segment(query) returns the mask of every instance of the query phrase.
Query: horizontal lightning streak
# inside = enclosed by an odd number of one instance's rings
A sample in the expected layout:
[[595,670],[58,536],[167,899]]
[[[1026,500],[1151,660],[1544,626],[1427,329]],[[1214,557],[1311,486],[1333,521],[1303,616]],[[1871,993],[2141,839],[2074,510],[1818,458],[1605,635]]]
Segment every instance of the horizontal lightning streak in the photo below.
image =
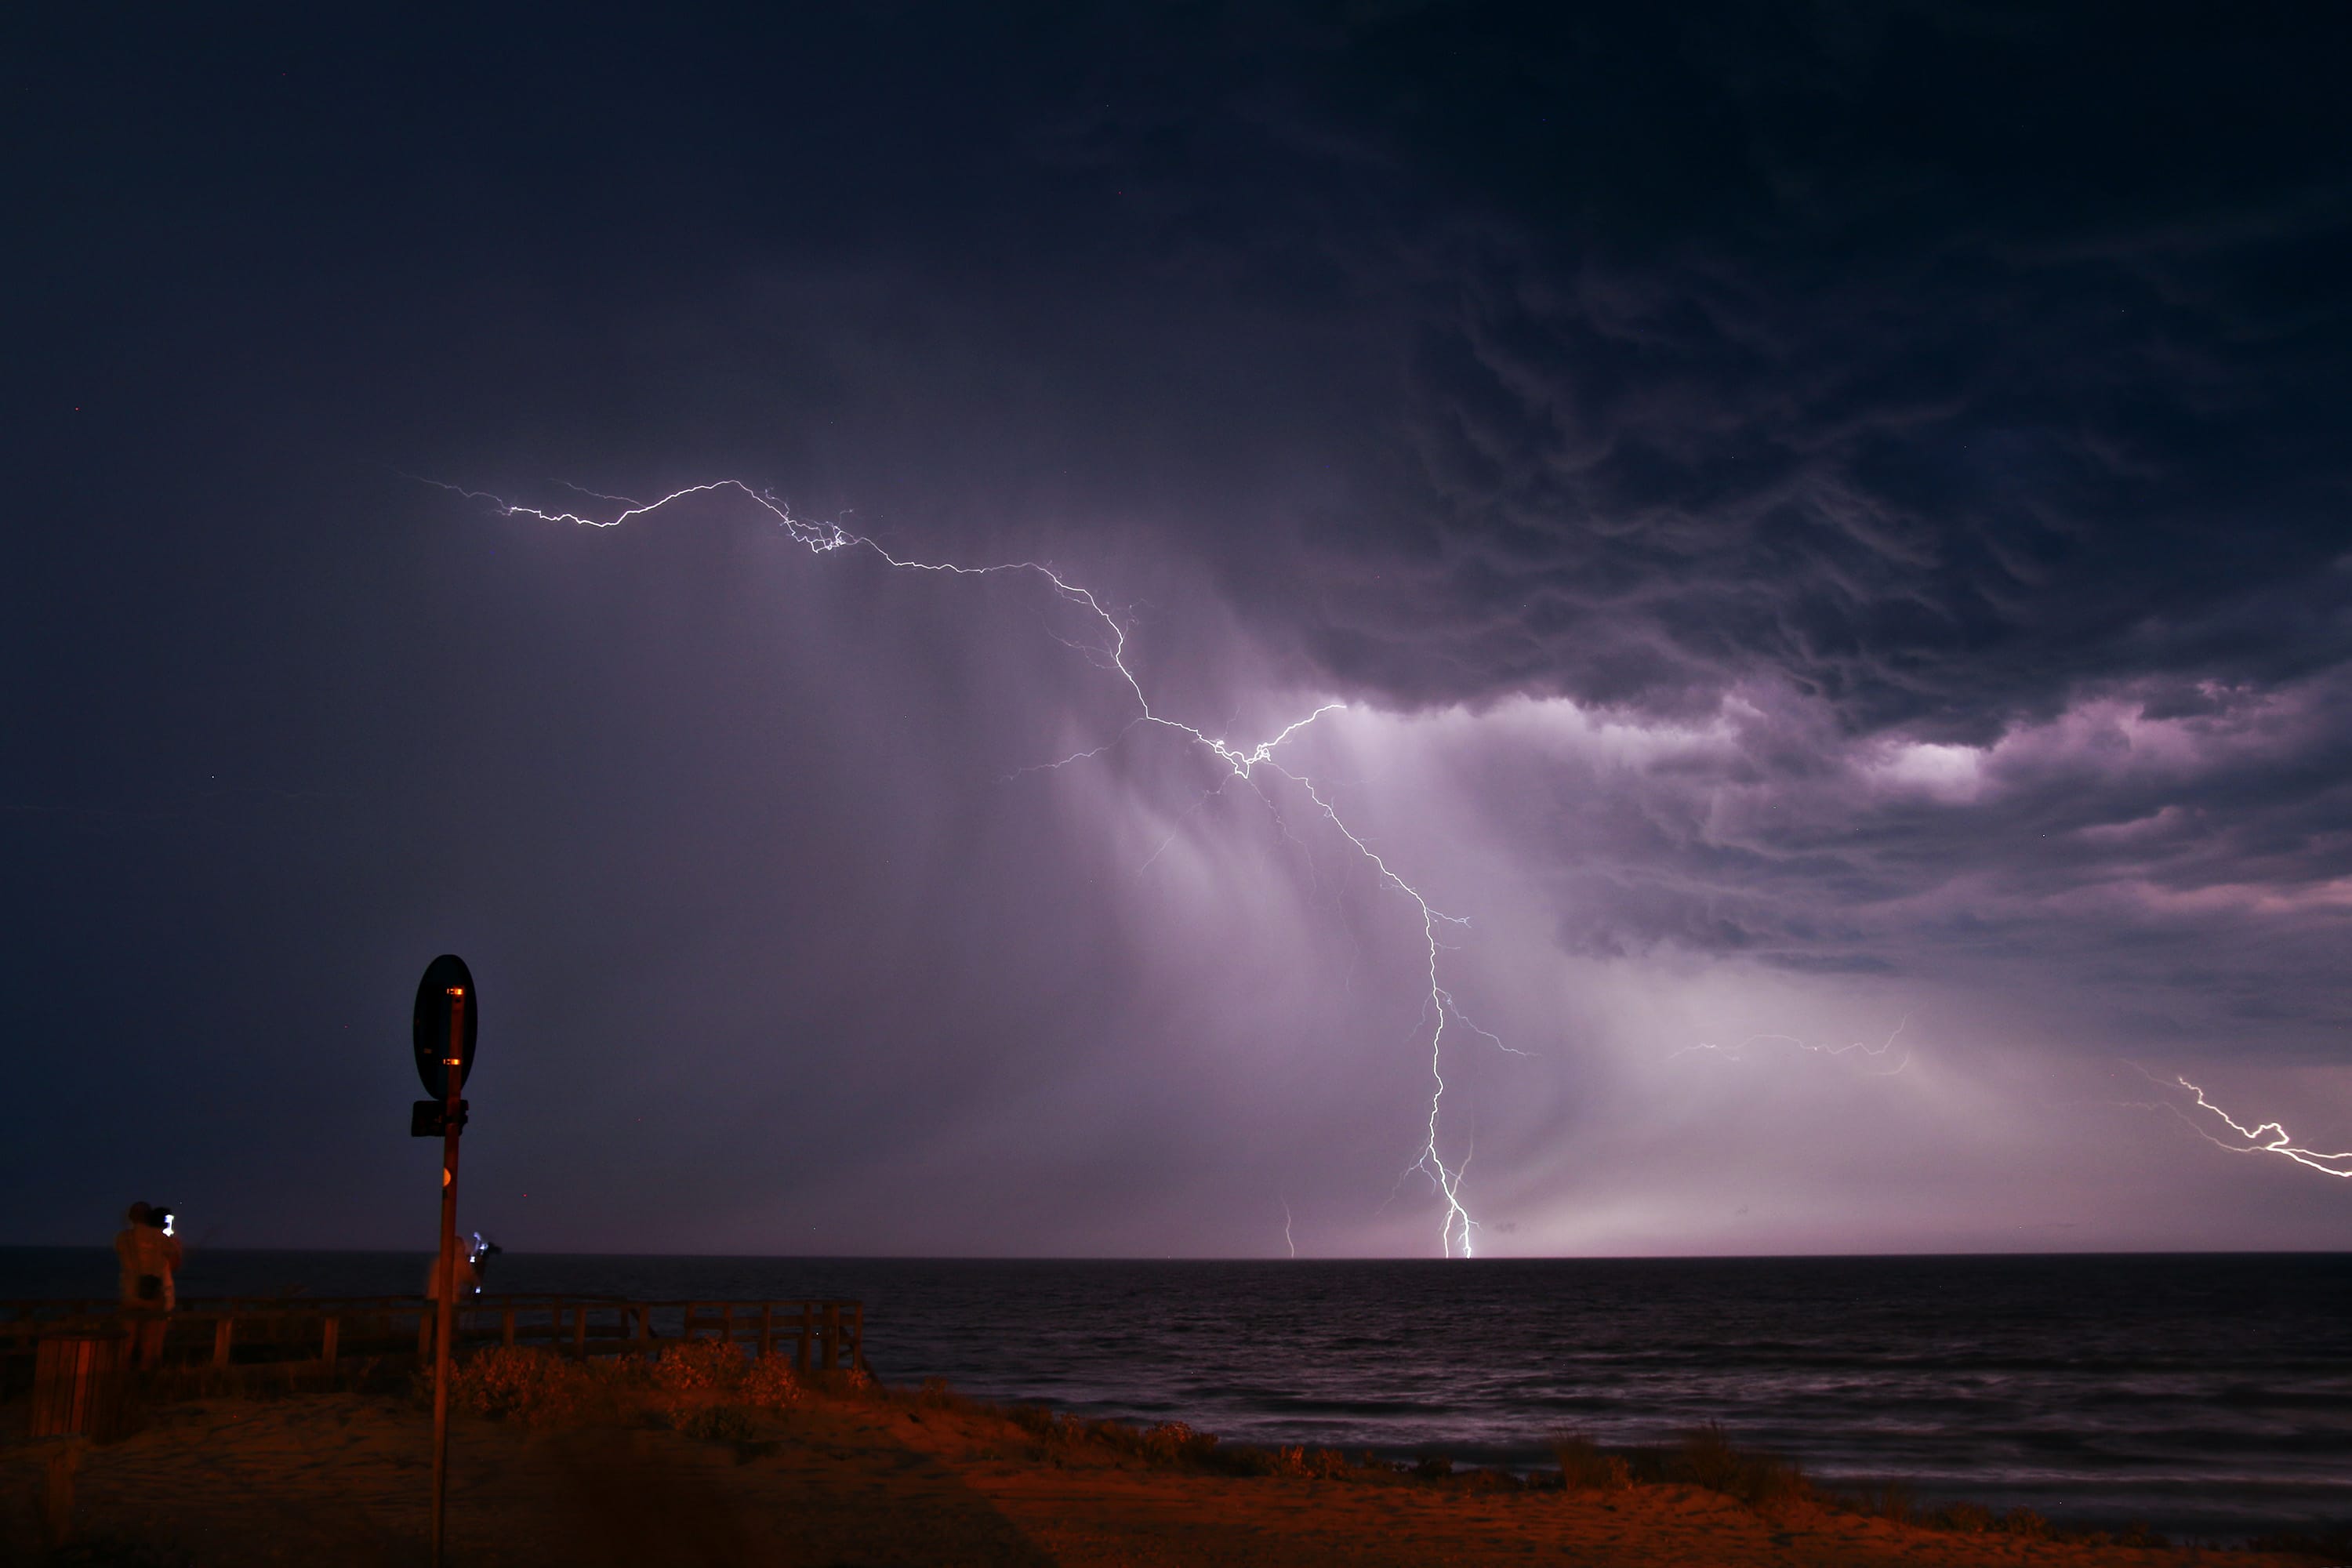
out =
[[1346,703],[1328,702],[1290,723],[1272,737],[1246,749],[1155,711],[1139,679],[1125,661],[1127,632],[1089,591],[1040,563],[1024,561],[976,567],[899,558],[872,540],[832,523],[811,523],[793,517],[785,505],[738,480],[721,479],[688,486],[650,502],[632,502],[608,519],[514,504],[489,493],[428,479],[420,481],[495,507],[501,515],[602,529],[616,528],[687,499],[731,490],[768,513],[788,536],[818,555],[844,549],[866,549],[894,569],[965,577],[1030,572],[1045,579],[1057,595],[1095,616],[1108,634],[1108,667],[1127,684],[1138,712],[1113,740],[1035,768],[1056,769],[1101,754],[1139,724],[1166,729],[1213,754],[1232,773],[1256,790],[1256,771],[1265,768],[1298,787],[1343,838],[1420,911],[1426,954],[1426,1016],[1434,1018],[1430,1041],[1431,1099],[1423,1147],[1404,1173],[1423,1173],[1445,1200],[1440,1244],[1443,1255],[1470,1257],[1477,1224],[1463,1202],[1461,1188],[1470,1156],[1450,1166],[1440,1152],[1439,1115],[1447,1085],[1441,1068],[1448,1016],[1507,1051],[1500,1039],[1469,1022],[1440,979],[1438,927],[1441,922],[1467,927],[1467,920],[1438,911],[1345,821],[1311,780],[1274,762],[1276,750],[1326,715],[1345,710]]
[[2207,1142],[2235,1153],[2276,1153],[2328,1176],[2352,1180],[2352,1151],[2328,1153],[2297,1145],[2281,1123],[2269,1121],[2252,1127],[2239,1123],[2229,1113],[2209,1100],[2201,1088],[2178,1074],[2173,1081],[2194,1095],[2196,1107],[2216,1117],[2246,1142],[2235,1144],[2214,1135],[2171,1101],[2161,1102]]

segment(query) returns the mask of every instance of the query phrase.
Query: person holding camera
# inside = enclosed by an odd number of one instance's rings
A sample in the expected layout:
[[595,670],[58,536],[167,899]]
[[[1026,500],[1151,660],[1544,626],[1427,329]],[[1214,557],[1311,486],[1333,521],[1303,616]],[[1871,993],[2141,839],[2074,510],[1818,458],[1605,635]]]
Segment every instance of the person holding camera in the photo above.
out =
[[182,1260],[181,1243],[170,1233],[171,1213],[142,1202],[131,1205],[126,1215],[127,1225],[113,1241],[121,1269],[121,1296],[125,1316],[136,1321],[136,1363],[142,1369],[160,1363],[168,1316],[176,1304],[174,1274]]

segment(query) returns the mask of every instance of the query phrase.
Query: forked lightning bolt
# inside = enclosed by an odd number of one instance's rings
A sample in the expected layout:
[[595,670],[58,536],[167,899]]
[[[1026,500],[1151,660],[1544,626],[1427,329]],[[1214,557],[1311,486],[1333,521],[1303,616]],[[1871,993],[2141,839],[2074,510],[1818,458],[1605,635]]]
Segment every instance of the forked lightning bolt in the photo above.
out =
[[[1297,787],[1384,881],[1408,899],[1419,912],[1426,958],[1426,1017],[1431,1020],[1430,1067],[1433,1083],[1423,1146],[1406,1172],[1425,1174],[1444,1200],[1440,1247],[1445,1256],[1471,1257],[1476,1224],[1464,1204],[1461,1187],[1468,1159],[1449,1165],[1440,1152],[1439,1113],[1447,1085],[1441,1068],[1448,1018],[1498,1045],[1502,1043],[1465,1017],[1440,977],[1440,924],[1468,925],[1466,920],[1439,912],[1343,819],[1312,780],[1276,763],[1274,753],[1302,730],[1346,704],[1327,702],[1254,746],[1244,747],[1155,711],[1139,678],[1126,662],[1127,632],[1088,589],[1068,581],[1049,566],[1028,561],[978,566],[901,559],[874,541],[832,523],[812,523],[794,517],[784,504],[739,480],[720,479],[688,487],[646,503],[569,488],[624,508],[605,519],[511,503],[498,496],[432,480],[422,481],[493,506],[504,516],[604,529],[618,527],[692,497],[731,491],[761,509],[792,539],[818,555],[845,549],[866,550],[892,568],[961,577],[1030,573],[1045,580],[1057,596],[1082,607],[1102,624],[1108,636],[1108,666],[1129,689],[1138,711],[1127,729],[1141,725],[1168,730],[1213,754],[1237,778],[1258,791],[1257,772],[1268,771]],[[1118,742],[1114,740],[1041,766],[1055,769],[1095,756]]]
[[2192,1094],[2197,1108],[2217,1118],[2244,1142],[2232,1142],[2216,1135],[2171,1101],[2160,1102],[2207,1141],[2233,1152],[2279,1154],[2328,1176],[2352,1180],[2352,1151],[2326,1153],[2295,1144],[2284,1126],[2273,1121],[2252,1126],[2243,1125],[2206,1099],[2203,1089],[2182,1076],[2176,1075],[2174,1082]]

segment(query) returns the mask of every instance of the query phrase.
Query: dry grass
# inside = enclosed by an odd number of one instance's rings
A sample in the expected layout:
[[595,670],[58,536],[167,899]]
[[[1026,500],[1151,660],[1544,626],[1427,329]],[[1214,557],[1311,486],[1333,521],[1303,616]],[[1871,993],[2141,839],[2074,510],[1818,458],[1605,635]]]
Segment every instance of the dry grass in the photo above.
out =
[[2062,1540],[2136,1546],[2162,1546],[2164,1538],[2139,1525],[2120,1533],[2058,1531],[2031,1508],[2016,1507],[1998,1515],[1981,1505],[1961,1501],[1922,1513],[1916,1509],[1909,1489],[1899,1481],[1880,1482],[1839,1492],[1818,1488],[1794,1461],[1735,1447],[1720,1425],[1709,1423],[1685,1434],[1674,1446],[1609,1452],[1583,1432],[1571,1429],[1554,1432],[1551,1442],[1563,1486],[1570,1491],[1611,1491],[1640,1485],[1678,1484],[1695,1486],[1737,1499],[1767,1517],[1811,1508],[1873,1517],[1955,1534],[2003,1534],[2023,1540]]
[[1550,1442],[1560,1469],[1563,1487],[1570,1491],[1617,1491],[1633,1484],[1632,1468],[1623,1457],[1604,1452],[1588,1434],[1572,1429],[1555,1432]]
[[[863,1371],[797,1374],[783,1358],[752,1359],[738,1344],[707,1340],[670,1344],[650,1363],[635,1356],[581,1362],[541,1348],[496,1347],[467,1354],[456,1368],[455,1407],[467,1414],[541,1428],[653,1422],[694,1437],[755,1450],[774,1447],[772,1420],[818,1394],[835,1398],[876,1399],[959,1416],[1029,1443],[1032,1457],[1073,1456],[1079,1449],[1152,1467],[1214,1475],[1427,1486],[1476,1492],[1521,1489],[1529,1483],[1507,1471],[1456,1468],[1440,1452],[1400,1463],[1365,1453],[1352,1463],[1334,1449],[1228,1444],[1179,1421],[1149,1426],[1087,1419],[1035,1404],[997,1405],[963,1395],[935,1377],[913,1390],[882,1388]],[[1738,1448],[1719,1424],[1708,1423],[1667,1446],[1609,1451],[1582,1431],[1562,1429],[1550,1436],[1560,1486],[1570,1491],[1611,1492],[1654,1485],[1692,1485],[1732,1498],[1769,1517],[1809,1509],[1871,1516],[1958,1535],[2000,1535],[2086,1545],[2160,1546],[2164,1538],[2142,1525],[2117,1532],[2058,1531],[2031,1508],[2000,1513],[1965,1501],[1921,1512],[1900,1481],[1832,1491],[1817,1488],[1792,1460]],[[361,1387],[383,1381],[376,1362],[366,1361],[316,1380],[277,1365],[191,1372],[163,1396],[263,1394],[329,1386]],[[2310,1552],[2315,1542],[2276,1536],[2258,1546]],[[429,1402],[430,1373],[419,1373],[409,1386]]]
[[1049,1452],[1085,1448],[1155,1467],[1227,1476],[1340,1479],[1357,1472],[1337,1450],[1294,1446],[1273,1448],[1222,1444],[1216,1436],[1171,1420],[1145,1427],[1113,1420],[1089,1420],[1032,1403],[996,1406],[957,1394],[939,1379],[928,1380],[911,1397],[919,1407],[949,1411],[977,1419],[1001,1421]]

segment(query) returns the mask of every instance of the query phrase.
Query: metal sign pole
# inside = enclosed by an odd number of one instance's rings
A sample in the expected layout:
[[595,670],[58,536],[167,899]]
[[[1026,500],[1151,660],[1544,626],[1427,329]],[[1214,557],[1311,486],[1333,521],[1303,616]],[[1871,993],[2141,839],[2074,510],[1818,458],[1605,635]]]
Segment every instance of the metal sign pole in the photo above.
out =
[[451,1033],[445,1060],[446,1086],[439,1261],[436,1274],[438,1300],[436,1329],[433,1447],[432,1561],[435,1568],[443,1565],[447,1463],[447,1424],[457,1285],[457,1184],[461,1119],[458,1110],[466,1001],[464,986],[447,987]]

